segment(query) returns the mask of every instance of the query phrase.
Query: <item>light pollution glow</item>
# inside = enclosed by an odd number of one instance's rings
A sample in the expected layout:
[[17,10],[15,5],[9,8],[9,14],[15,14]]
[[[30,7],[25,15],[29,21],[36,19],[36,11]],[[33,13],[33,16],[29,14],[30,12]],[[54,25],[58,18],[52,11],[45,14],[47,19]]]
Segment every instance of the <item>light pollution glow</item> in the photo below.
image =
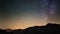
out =
[[[2,29],[24,29],[28,27],[35,26],[39,26],[46,25],[47,24],[46,19],[43,19],[47,17],[42,17],[32,16],[28,15],[30,16],[23,16],[19,18],[11,18],[4,21],[5,22],[8,24],[4,24],[2,27]],[[1,23],[1,25],[2,25],[2,24]]]

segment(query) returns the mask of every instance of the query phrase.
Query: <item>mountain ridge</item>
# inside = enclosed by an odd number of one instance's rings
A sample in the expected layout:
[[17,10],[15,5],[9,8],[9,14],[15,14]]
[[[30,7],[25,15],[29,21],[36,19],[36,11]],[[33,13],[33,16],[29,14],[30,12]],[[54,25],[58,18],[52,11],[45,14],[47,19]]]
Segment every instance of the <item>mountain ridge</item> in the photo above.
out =
[[[34,26],[34,27],[28,27],[28,28],[22,30],[22,29],[10,30],[10,29],[7,29],[7,30],[2,30],[2,29],[0,29],[0,34],[6,33],[6,34],[54,34],[55,33],[56,34],[56,33],[60,33],[60,25],[59,24],[52,24],[52,23],[48,23],[47,25],[44,26]],[[9,30],[10,30],[10,31]]]

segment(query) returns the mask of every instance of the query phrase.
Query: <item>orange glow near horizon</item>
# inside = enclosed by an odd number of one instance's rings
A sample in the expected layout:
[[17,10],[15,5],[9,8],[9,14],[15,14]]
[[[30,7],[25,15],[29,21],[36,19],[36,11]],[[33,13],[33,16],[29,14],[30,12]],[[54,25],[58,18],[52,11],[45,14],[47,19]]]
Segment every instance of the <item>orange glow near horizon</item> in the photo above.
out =
[[[12,18],[9,18],[3,21],[3,23],[0,23],[0,28],[5,29],[24,29],[29,27],[38,26],[46,25],[48,22],[47,21],[47,17],[45,16],[38,17],[36,16],[32,16],[28,15],[30,16],[24,16],[17,18],[19,17],[15,18],[16,17]],[[52,23],[52,22],[51,21],[51,23]],[[54,22],[53,21],[53,23],[54,23]]]
[[8,27],[3,28],[3,27],[0,29],[24,29],[29,27],[38,26],[42,26],[46,25],[46,23],[43,23],[39,24],[29,24],[21,25],[17,24],[15,25],[11,25]]
[[32,18],[31,16],[27,17],[18,18],[14,19],[16,18],[4,20],[6,21],[4,22],[8,24],[6,24],[2,23],[5,25],[0,24],[5,28],[2,29],[23,29],[34,26],[39,26],[46,25],[47,24],[46,19],[42,18],[38,18],[33,16]]

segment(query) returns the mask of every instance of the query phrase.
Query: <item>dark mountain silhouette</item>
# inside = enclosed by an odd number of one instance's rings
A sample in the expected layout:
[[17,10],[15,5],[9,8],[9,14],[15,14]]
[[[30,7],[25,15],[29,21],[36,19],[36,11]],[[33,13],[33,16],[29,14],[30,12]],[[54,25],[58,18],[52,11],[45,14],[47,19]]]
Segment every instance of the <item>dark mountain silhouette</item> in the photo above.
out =
[[0,29],[0,34],[60,34],[60,25],[56,24],[53,24],[49,23],[45,26],[39,26],[29,27],[23,30],[22,29],[18,29],[11,31],[12,30],[8,29],[9,32],[8,32],[5,30]]
[[15,34],[23,34],[25,32],[23,30],[19,29],[13,31],[10,33]]

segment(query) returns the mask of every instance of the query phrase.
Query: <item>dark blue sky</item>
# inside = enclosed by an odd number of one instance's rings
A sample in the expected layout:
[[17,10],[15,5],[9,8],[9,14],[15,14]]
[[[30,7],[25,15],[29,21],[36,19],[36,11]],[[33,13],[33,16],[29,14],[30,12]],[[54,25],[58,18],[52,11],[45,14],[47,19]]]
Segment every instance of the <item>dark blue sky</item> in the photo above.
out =
[[[60,9],[60,1],[59,0],[0,0],[0,23],[2,27],[4,27],[4,28],[13,28],[14,27],[14,29],[17,29],[17,28],[26,28],[26,27],[34,26],[34,25],[38,25],[41,26],[41,25],[45,25],[47,22],[54,22],[54,23],[56,22],[57,23],[58,22],[59,23],[60,21],[59,21],[60,20],[59,17],[60,17],[60,10],[59,10]],[[17,25],[16,27],[15,25]],[[14,25],[13,25],[14,24]],[[25,26],[24,25],[25,25]],[[15,26],[15,27],[14,26]],[[20,27],[19,27],[20,26]]]

